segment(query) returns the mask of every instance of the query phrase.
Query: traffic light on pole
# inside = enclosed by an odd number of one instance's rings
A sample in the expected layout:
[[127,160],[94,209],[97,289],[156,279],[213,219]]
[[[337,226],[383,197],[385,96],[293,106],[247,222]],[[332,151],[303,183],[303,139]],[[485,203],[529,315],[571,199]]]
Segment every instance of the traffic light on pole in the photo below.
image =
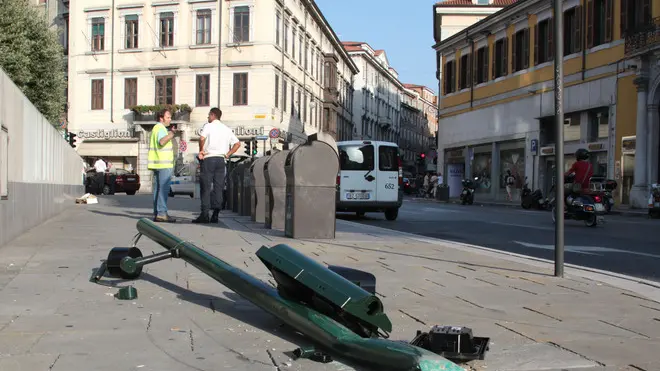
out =
[[77,136],[76,134],[69,132],[68,135],[68,141],[71,147],[74,148],[76,147],[75,139]]
[[253,156],[257,155],[258,151],[258,141],[256,140],[254,140],[252,146],[252,150],[251,155]]
[[246,155],[250,156],[252,153],[252,148],[251,150],[252,144],[252,142],[250,141],[246,141],[244,145],[245,153]]

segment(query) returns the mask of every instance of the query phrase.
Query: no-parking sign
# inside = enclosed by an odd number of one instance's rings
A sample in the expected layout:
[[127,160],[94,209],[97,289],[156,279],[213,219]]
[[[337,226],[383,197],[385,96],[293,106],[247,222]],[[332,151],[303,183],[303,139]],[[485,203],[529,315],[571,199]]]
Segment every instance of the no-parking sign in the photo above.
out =
[[269,137],[274,139],[279,137],[280,133],[280,130],[276,128],[272,128],[269,133]]
[[179,145],[179,152],[183,152],[182,153],[187,151],[187,142],[183,140],[180,140]]

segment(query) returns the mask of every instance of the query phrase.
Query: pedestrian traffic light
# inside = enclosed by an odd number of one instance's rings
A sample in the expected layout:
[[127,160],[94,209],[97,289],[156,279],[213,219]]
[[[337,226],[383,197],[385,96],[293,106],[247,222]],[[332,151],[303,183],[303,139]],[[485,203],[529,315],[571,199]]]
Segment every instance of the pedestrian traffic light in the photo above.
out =
[[71,147],[74,148],[76,147],[75,139],[77,136],[76,134],[69,132],[68,135],[68,141]]
[[244,145],[245,153],[247,155],[251,155],[252,153],[252,148],[251,150],[252,144],[252,142],[250,141],[246,141]]

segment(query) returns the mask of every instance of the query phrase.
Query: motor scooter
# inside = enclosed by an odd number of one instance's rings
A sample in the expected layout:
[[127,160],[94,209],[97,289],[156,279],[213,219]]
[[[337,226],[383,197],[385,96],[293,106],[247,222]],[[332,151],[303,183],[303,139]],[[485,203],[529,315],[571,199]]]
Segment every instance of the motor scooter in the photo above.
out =
[[559,200],[564,205],[557,205],[558,200],[555,197],[551,202],[552,218],[553,223],[556,223],[556,215],[555,213],[556,207],[564,207],[564,220],[573,220],[584,221],[585,225],[589,227],[594,227],[605,222],[604,215],[606,213],[602,195],[587,193],[573,194],[572,190],[572,186],[574,179],[574,173],[564,178],[565,193],[569,196],[569,200]]
[[467,204],[472,205],[474,201],[475,185],[475,181],[467,178],[462,180],[463,189],[460,196],[461,205],[465,205]]
[[[521,195],[521,207],[524,209],[530,209],[534,207],[539,210],[546,210],[549,202],[548,198],[543,198],[542,191],[538,189],[532,192],[528,186],[528,182],[525,182]],[[524,178],[527,180],[527,177]]]
[[600,192],[603,198],[603,204],[606,210],[606,213],[610,213],[615,203],[613,195],[613,191],[617,188],[618,184],[616,180],[609,179],[605,179],[605,177],[592,177],[591,184],[592,182],[592,188],[597,188],[593,191]]

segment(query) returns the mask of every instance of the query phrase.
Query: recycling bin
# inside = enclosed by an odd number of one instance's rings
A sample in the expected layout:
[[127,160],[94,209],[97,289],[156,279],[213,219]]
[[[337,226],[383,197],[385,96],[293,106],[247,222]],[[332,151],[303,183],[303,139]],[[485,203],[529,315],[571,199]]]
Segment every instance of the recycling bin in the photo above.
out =
[[252,178],[251,207],[251,220],[259,223],[265,223],[266,205],[266,195],[265,166],[270,156],[264,156],[254,161],[250,169]]
[[275,153],[267,160],[264,169],[266,188],[266,200],[265,227],[271,229],[284,229],[285,223],[285,205],[286,183],[286,175],[283,167],[290,150],[283,150]]
[[330,239],[335,238],[336,224],[336,178],[339,171],[339,160],[337,152],[331,145],[323,141],[310,141],[305,144],[297,147],[288,154],[284,166],[286,177],[286,195],[285,236],[293,238]]

